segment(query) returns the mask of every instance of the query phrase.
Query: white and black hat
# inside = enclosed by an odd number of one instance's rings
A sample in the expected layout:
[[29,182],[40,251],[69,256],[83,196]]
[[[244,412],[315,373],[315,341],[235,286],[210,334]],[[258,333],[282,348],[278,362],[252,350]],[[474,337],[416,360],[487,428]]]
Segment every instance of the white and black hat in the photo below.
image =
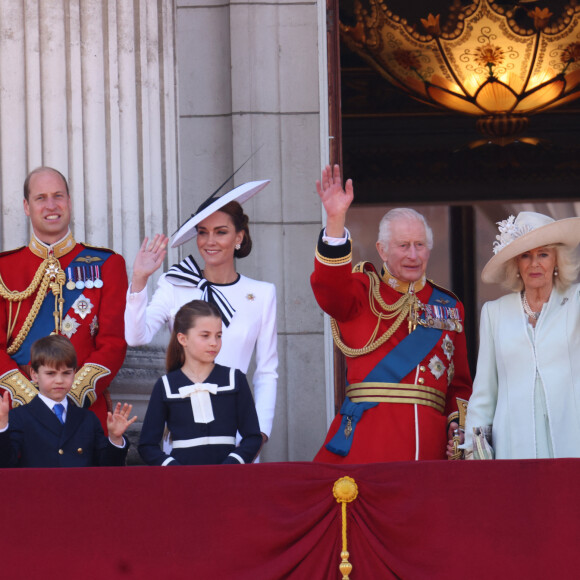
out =
[[171,247],[176,247],[194,238],[197,234],[196,226],[205,219],[232,201],[236,201],[242,204],[264,188],[270,183],[270,180],[257,181],[247,182],[216,198],[219,189],[200,205],[196,212],[179,228],[172,238]]

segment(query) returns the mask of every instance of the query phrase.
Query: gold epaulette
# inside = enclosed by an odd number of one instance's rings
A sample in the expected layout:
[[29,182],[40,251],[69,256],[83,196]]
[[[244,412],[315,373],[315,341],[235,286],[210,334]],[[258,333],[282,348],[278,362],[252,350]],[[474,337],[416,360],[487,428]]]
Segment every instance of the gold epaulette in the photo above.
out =
[[98,380],[102,377],[110,374],[110,370],[103,366],[93,363],[87,363],[80,368],[75,375],[75,379],[71,390],[68,395],[71,400],[79,407],[83,407],[87,398],[90,406],[96,401],[97,397],[95,387]]
[[18,370],[13,370],[6,373],[0,377],[0,387],[10,391],[13,408],[14,407],[27,404],[38,394],[38,390],[32,382]]
[[352,273],[367,273],[367,275],[370,270],[371,271],[376,273],[376,269],[374,265],[370,262],[366,261],[361,261],[356,264],[352,269]]

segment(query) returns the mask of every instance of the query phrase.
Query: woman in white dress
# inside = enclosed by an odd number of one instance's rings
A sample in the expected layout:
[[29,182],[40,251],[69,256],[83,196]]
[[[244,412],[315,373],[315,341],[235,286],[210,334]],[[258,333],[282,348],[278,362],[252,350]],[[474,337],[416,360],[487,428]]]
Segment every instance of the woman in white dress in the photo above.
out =
[[173,266],[161,277],[151,302],[147,305],[147,280],[161,265],[166,254],[167,236],[157,234],[150,243],[145,239],[135,259],[131,283],[129,287],[125,315],[126,342],[131,346],[148,344],[162,325],[167,324],[171,331],[174,315],[183,304],[195,299],[201,299],[215,304],[221,312],[223,324],[222,348],[216,360],[221,365],[237,368],[246,374],[254,351],[256,367],[252,379],[255,400],[263,441],[267,441],[271,432],[276,399],[277,369],[276,290],[273,284],[251,279],[236,272],[234,258],[243,258],[250,253],[252,246],[247,217],[237,200],[243,201],[262,187],[248,193],[248,189],[241,186],[227,194],[204,203],[175,236],[173,246],[196,236],[197,246],[204,265],[201,269],[191,255]]
[[464,447],[468,458],[473,448],[473,429],[491,427],[492,448],[496,459],[580,457],[580,285],[575,282],[579,268],[576,248],[580,242],[580,218],[571,218],[555,221],[550,217],[533,212],[521,212],[516,219],[512,216],[498,224],[500,233],[494,245],[494,254],[482,272],[482,280],[487,283],[503,283],[512,293],[483,305],[480,322],[480,345],[472,396],[468,404]]

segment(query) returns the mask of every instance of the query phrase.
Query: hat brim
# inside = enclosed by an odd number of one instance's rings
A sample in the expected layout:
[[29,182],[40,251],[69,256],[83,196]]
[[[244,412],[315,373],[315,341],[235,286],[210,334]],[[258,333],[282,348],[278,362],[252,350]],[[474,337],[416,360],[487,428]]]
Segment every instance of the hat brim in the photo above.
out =
[[194,238],[197,234],[196,226],[202,221],[232,201],[236,201],[242,204],[267,186],[271,180],[256,181],[248,182],[239,186],[216,199],[207,207],[187,220],[178,230],[174,235],[171,243],[171,247],[177,247]]
[[517,238],[502,249],[490,259],[483,269],[481,276],[482,281],[486,283],[500,283],[504,281],[506,265],[508,261],[523,253],[533,249],[559,243],[574,249],[580,242],[580,217],[573,218],[566,218],[537,228]]

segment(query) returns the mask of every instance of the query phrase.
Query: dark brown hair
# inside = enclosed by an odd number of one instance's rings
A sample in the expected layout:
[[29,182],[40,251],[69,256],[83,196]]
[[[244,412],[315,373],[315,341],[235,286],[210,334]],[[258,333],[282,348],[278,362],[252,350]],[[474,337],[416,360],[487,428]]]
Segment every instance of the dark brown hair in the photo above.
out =
[[242,231],[244,234],[240,249],[234,251],[234,258],[244,258],[250,254],[252,247],[252,242],[249,230],[249,218],[243,211],[242,207],[237,201],[232,201],[218,210],[230,216],[233,222],[236,232]]
[[75,349],[70,340],[63,336],[59,335],[49,335],[34,342],[31,347],[31,359],[30,366],[36,373],[41,366],[45,366],[56,369],[67,368],[77,369],[77,357]]
[[67,181],[63,174],[57,170],[50,167],[42,166],[36,168],[29,173],[25,179],[23,188],[24,198],[29,202],[30,186],[30,181],[33,176],[39,174],[47,172],[49,173],[51,172],[59,176],[64,182],[67,195],[70,197],[70,195]]
[[213,304],[200,300],[194,300],[183,305],[178,311],[175,316],[172,332],[166,354],[166,371],[171,372],[182,367],[185,362],[185,356],[184,349],[177,339],[178,333],[187,334],[188,330],[194,327],[197,319],[201,317],[218,317],[221,321],[221,316],[218,308]]

